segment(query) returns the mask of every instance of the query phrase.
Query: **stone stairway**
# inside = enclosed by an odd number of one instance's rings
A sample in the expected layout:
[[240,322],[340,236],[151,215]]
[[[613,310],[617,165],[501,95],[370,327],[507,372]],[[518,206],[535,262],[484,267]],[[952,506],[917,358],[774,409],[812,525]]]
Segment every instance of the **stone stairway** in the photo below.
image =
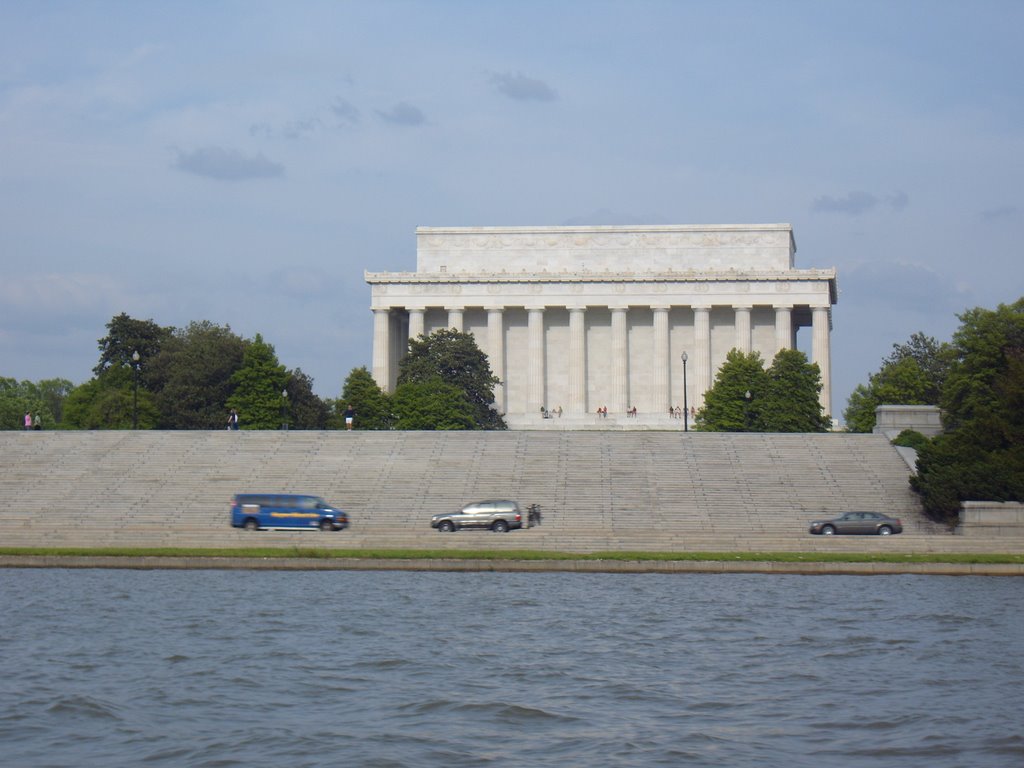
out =
[[[727,551],[869,551],[952,552],[1020,551],[1021,543],[953,536],[925,519],[909,486],[906,464],[882,436],[839,434],[812,435],[685,433],[678,431],[338,432],[224,432],[0,432],[0,546],[246,546],[355,548]],[[345,532],[244,532],[228,527],[229,500],[238,492],[289,492],[318,494],[349,511],[353,526]],[[483,498],[514,498],[522,505],[541,504],[543,525],[505,535],[468,531],[445,535],[429,529],[429,516]],[[902,518],[906,533],[892,537],[813,537],[806,533],[808,520],[852,509],[874,509]]]

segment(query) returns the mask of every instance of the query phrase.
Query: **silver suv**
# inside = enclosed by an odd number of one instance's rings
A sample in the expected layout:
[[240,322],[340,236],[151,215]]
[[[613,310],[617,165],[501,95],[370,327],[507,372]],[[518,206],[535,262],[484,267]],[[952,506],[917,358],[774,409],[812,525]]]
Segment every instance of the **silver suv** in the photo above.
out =
[[441,532],[450,532],[463,528],[483,528],[498,532],[504,532],[514,528],[523,528],[523,518],[517,502],[509,500],[486,500],[465,505],[459,512],[434,515],[431,519],[431,526]]

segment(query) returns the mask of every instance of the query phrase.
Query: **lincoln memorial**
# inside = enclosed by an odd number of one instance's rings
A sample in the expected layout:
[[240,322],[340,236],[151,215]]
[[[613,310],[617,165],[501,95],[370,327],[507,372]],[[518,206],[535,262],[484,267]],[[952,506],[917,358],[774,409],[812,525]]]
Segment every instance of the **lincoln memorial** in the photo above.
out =
[[822,369],[821,405],[831,415],[830,362],[831,308],[837,298],[835,269],[796,269],[794,232],[789,224],[696,226],[418,227],[416,272],[367,272],[373,317],[372,375],[384,391],[392,391],[409,338],[447,327],[473,334],[502,384],[495,389],[496,405],[512,429],[548,425],[542,410],[554,413],[562,428],[596,423],[598,409],[607,408],[609,422],[654,426],[668,424],[670,409],[700,406],[729,350],[758,351],[768,365],[780,349],[795,347],[798,328],[811,328],[811,359]]

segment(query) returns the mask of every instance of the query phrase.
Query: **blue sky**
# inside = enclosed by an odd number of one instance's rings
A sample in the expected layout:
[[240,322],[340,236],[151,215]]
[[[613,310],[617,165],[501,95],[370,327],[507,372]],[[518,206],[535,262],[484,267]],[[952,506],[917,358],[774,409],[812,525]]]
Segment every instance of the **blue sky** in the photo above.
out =
[[351,368],[370,363],[372,321],[363,271],[415,269],[415,226],[792,223],[799,267],[837,267],[840,296],[833,315],[834,410],[840,414],[852,389],[875,371],[894,345],[918,330],[946,341],[966,308],[1010,302],[1024,295],[1024,85],[1024,2],[556,2],[0,2],[0,376],[88,380],[105,324],[119,312],[173,326],[206,319],[273,343],[282,363],[312,375],[319,395],[335,398]]

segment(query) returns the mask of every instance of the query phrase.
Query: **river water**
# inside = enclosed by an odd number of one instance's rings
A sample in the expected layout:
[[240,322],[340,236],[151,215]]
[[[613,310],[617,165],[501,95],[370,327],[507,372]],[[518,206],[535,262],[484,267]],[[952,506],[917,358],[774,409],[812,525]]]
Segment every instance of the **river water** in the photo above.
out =
[[1024,584],[1015,578],[899,576],[677,575],[470,573],[63,570],[0,570],[0,763],[5,766],[447,766],[909,766],[1024,766]]

